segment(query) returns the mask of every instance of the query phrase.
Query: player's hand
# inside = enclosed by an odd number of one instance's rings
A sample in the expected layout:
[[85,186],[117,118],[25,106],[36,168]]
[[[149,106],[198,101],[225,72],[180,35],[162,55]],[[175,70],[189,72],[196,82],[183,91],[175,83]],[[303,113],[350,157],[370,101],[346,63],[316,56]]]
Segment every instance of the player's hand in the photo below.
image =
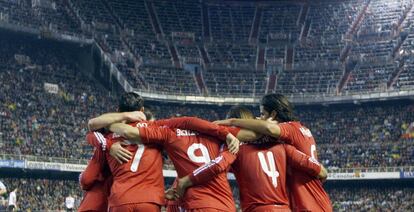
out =
[[233,154],[237,154],[239,150],[240,142],[235,136],[230,133],[228,133],[226,137],[226,141],[229,151]]
[[278,124],[278,121],[274,120],[273,121],[273,117],[272,119],[271,117],[265,120],[268,122],[274,124]]
[[132,153],[130,152],[126,149],[122,147],[120,142],[117,142],[113,144],[110,149],[110,155],[113,157],[121,164],[125,162],[128,162],[131,158],[132,160]]
[[187,188],[192,186],[193,184],[190,179],[188,175],[182,178],[178,179],[177,184],[176,191],[179,197],[182,198],[184,196],[185,192],[187,189]]
[[179,196],[177,191],[173,188],[169,188],[169,189],[165,191],[165,198],[169,200],[175,200],[179,199]]
[[328,175],[328,173],[324,166],[321,165],[321,169],[319,175],[318,173],[318,178],[320,179],[322,183],[326,182]]
[[140,111],[135,111],[131,112],[124,112],[125,116],[129,122],[133,122],[144,121],[146,120],[146,117],[144,113]]
[[228,125],[226,126],[232,125],[232,123],[233,119],[227,119],[223,120],[218,120],[213,122],[214,124],[221,125]]

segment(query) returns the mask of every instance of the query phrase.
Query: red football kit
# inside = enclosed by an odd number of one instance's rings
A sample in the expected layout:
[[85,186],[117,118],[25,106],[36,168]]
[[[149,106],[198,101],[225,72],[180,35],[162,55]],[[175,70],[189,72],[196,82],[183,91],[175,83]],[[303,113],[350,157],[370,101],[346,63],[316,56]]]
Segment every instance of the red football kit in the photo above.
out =
[[[131,144],[124,139],[110,132],[105,138],[99,132],[87,133],[94,146],[102,147],[103,150],[107,149],[109,150],[112,144],[119,141],[123,143],[123,147],[132,153],[132,159],[126,163],[120,164],[113,157],[109,155],[109,151],[105,151],[105,157],[113,177],[113,181],[110,194],[108,200],[108,204],[110,211],[125,211],[129,210],[136,211],[160,211],[160,206],[164,204],[164,179],[162,173],[162,158],[159,146],[149,145],[141,145]],[[146,127],[150,124],[146,122],[132,123],[129,125],[136,127]]]
[[[84,196],[80,205],[77,211],[107,211],[108,207],[108,197],[110,193],[110,189],[112,182],[112,177],[107,162],[106,164],[105,153],[101,149],[101,145],[94,145],[95,137],[93,133],[87,135],[86,139],[88,142],[96,147],[94,153],[85,170],[81,174],[79,179],[81,187],[84,191]],[[104,139],[103,135],[101,140]]]
[[240,199],[243,211],[290,211],[288,194],[286,186],[286,172],[287,166],[294,167],[305,171],[314,177],[318,175],[321,168],[320,164],[313,160],[309,157],[302,153],[292,146],[281,144],[246,144],[241,146],[237,158],[233,164],[232,169],[234,173],[240,189]]
[[[109,155],[109,151],[106,151],[106,156],[113,178],[113,183],[111,189],[111,193],[109,197],[109,206],[111,211],[120,211],[127,210],[129,206],[131,210],[144,211],[148,211],[151,206],[144,203],[153,204],[151,211],[159,211],[161,205],[164,205],[164,180],[162,172],[162,158],[160,146],[152,145],[138,145],[130,143],[117,135],[112,133],[109,137],[108,142],[108,148],[110,148],[110,144],[119,141],[123,142],[123,147],[132,153],[132,159],[126,163],[120,164],[116,159]],[[138,128],[143,127],[148,127],[149,123],[147,122],[141,122],[137,123],[131,123],[130,125]],[[132,205],[130,204],[142,204],[140,205]]]
[[[293,209],[296,211],[332,211],[331,203],[328,195],[323,188],[321,181],[307,174],[295,174],[301,172],[293,168],[292,170],[293,174],[287,181],[289,189],[291,193],[291,198],[293,205]],[[316,160],[318,159],[316,151],[316,144],[310,130],[302,125],[300,122],[287,122],[278,124],[281,130],[279,139],[295,147],[302,152]]]
[[[162,145],[167,152],[175,167],[179,178],[183,177],[189,174],[194,170],[202,165],[209,163],[212,159],[222,155],[232,155],[224,147],[223,142],[211,137],[188,130],[177,129],[170,129],[180,125],[182,128],[195,130],[201,133],[207,133],[211,135],[215,135],[223,141],[228,132],[227,130],[209,122],[196,118],[186,117],[157,121],[153,123],[161,127],[155,127],[139,128],[140,137],[142,142],[146,144],[154,143]],[[182,207],[187,210],[196,211],[235,211],[234,203],[230,186],[227,180],[226,172],[223,172],[214,179],[202,185],[189,188],[186,192],[182,201]]]
[[[263,144],[247,144],[241,145],[237,158],[231,166],[234,173],[240,189],[240,199],[243,211],[290,211],[288,194],[286,187],[286,171],[287,165],[298,169],[304,171],[312,176],[316,176],[320,173],[321,166],[318,162],[298,150],[292,146],[284,144],[277,144],[265,143]],[[222,160],[216,163],[214,159],[211,163],[207,164],[193,172],[191,177],[193,184],[197,185],[210,180],[223,171],[223,167],[226,167],[231,160]]]

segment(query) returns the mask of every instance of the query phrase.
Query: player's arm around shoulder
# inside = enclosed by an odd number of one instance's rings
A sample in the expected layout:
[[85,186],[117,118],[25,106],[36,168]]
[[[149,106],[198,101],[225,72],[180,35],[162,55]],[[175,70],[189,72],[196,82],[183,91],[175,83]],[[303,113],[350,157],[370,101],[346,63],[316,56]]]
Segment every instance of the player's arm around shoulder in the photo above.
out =
[[214,122],[217,124],[224,125],[228,125],[235,126],[247,129],[264,135],[268,135],[277,138],[279,138],[281,131],[281,130],[278,124],[263,120],[251,119],[229,119],[225,120],[222,120]]
[[117,123],[125,121],[132,122],[141,121],[146,120],[146,117],[144,113],[140,111],[135,111],[131,112],[113,113],[106,113],[94,118],[90,119],[88,122],[88,127],[90,131],[94,131],[103,128],[105,128],[114,123]]
[[109,130],[112,132],[117,134],[131,141],[134,141],[138,143],[141,143],[141,139],[139,129],[138,129],[127,124],[121,123],[114,123],[109,126]]

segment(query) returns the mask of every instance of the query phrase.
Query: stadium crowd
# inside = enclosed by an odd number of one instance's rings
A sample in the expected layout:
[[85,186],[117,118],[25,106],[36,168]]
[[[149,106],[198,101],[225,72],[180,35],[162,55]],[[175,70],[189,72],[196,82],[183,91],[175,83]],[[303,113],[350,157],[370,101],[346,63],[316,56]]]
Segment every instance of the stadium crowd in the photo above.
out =
[[[181,68],[171,67],[176,56],[181,63],[188,57],[194,57],[212,69],[202,72],[211,95],[226,96],[240,96],[264,94],[267,74],[264,70],[251,71],[246,69],[275,60],[285,64],[294,63],[293,70],[279,72],[276,88],[286,94],[307,93],[333,93],[344,70],[340,68],[326,68],[319,72],[314,68],[302,69],[298,67],[316,67],[320,64],[332,64],[339,60],[345,51],[357,62],[344,88],[345,92],[384,91],[392,75],[397,69],[395,89],[413,86],[414,77],[407,67],[412,67],[412,61],[407,60],[407,65],[399,67],[396,62],[396,52],[401,45],[405,52],[412,51],[413,34],[403,37],[397,32],[410,29],[413,18],[411,1],[401,0],[393,2],[361,0],[318,2],[305,6],[300,4],[278,3],[270,4],[262,8],[250,5],[231,5],[201,4],[188,1],[156,1],[147,6],[146,1],[140,0],[128,5],[122,0],[109,1],[88,0],[56,2],[50,5],[37,5],[25,0],[0,2],[1,21],[10,24],[39,29],[45,34],[57,32],[82,37],[91,35],[103,49],[111,55],[118,68],[138,87],[148,84],[149,91],[180,93],[197,93],[197,86],[193,76]],[[114,110],[115,97],[98,82],[81,70],[77,54],[61,46],[39,41],[34,42],[2,36],[0,54],[0,154],[30,155],[76,159],[89,159],[92,149],[81,142],[86,132],[86,120],[95,115]],[[409,102],[399,101],[387,104],[353,105],[337,105],[319,108],[302,106],[297,108],[297,115],[312,131],[318,143],[318,150],[321,162],[330,169],[407,166],[414,164],[414,106]],[[373,211],[382,210],[410,211],[414,200],[413,189],[349,188],[341,190],[328,189],[335,208],[340,211],[360,209]],[[81,199],[77,182],[66,181],[23,179],[3,179],[9,187],[19,186],[19,208],[23,210],[64,210],[64,197],[70,194]],[[223,119],[228,106],[187,105],[150,102],[149,106],[159,118],[188,115],[201,117],[210,120]],[[194,38],[180,47],[169,35],[176,31],[186,32]],[[114,56],[120,51],[132,54],[134,65],[116,61]],[[272,47],[272,42],[286,42],[290,40],[301,40],[291,50],[287,46]],[[265,47],[261,48],[247,44],[250,39],[255,39]],[[359,29],[352,29],[359,17],[365,17]],[[171,161],[165,158],[164,168],[172,169]],[[256,10],[263,18],[254,24]],[[135,65],[141,61],[143,65],[138,74]],[[300,37],[300,29],[309,30],[304,37]],[[203,36],[215,42],[203,43]],[[389,14],[383,18],[371,14]],[[205,33],[202,26],[211,26]],[[194,41],[202,42],[200,46],[195,46]],[[310,13],[303,17],[302,10]],[[346,43],[344,37],[354,42]],[[386,64],[379,63],[383,58]],[[206,11],[206,18],[201,18]],[[158,18],[151,20],[151,15]]]
[[414,200],[414,190],[411,188],[380,188],[376,187],[374,188],[365,187],[363,188],[355,188],[329,189],[327,190],[331,197],[333,201],[333,207],[338,211],[405,211],[412,211],[414,208],[412,204]]
[[[18,211],[66,211],[65,202],[65,198],[70,195],[75,198],[75,206],[79,205],[80,199],[81,201],[82,193],[77,182],[74,181],[62,180],[36,179],[24,178],[2,178],[1,181],[6,185],[7,189],[18,188],[17,195],[17,205]],[[6,205],[2,204],[0,208],[0,211],[4,211]]]
[[[38,43],[26,46],[24,41],[10,38],[0,41],[3,47],[0,51],[0,57],[1,65],[0,78],[2,82],[0,86],[2,91],[0,97],[2,103],[0,121],[2,136],[2,153],[21,155],[33,155],[53,157],[78,158],[85,158],[81,143],[76,141],[82,140],[86,132],[85,123],[89,115],[111,110],[111,98],[104,88],[83,74],[75,62],[76,58],[68,49],[56,48],[52,44]],[[56,86],[48,89],[45,83],[52,84]]]
[[[23,40],[10,38],[1,41],[2,48],[0,54],[1,65],[0,78],[2,82],[0,98],[2,101],[0,118],[2,154],[29,155],[78,159],[88,159],[91,152],[88,146],[76,141],[82,140],[86,132],[86,120],[92,116],[105,112],[114,110],[114,97],[96,81],[79,70],[79,66],[70,52],[42,42],[29,45]],[[414,107],[406,102],[396,102],[392,104],[387,104],[317,107],[297,107],[297,114],[300,118],[311,130],[317,140],[319,147],[318,151],[322,161],[327,167],[334,168],[396,166],[409,165],[413,163],[414,145],[411,139],[402,139],[403,134],[411,131],[410,125],[414,117]],[[148,106],[153,110],[158,118],[166,118],[174,116],[196,116],[210,120],[223,119],[228,107],[224,106],[189,105],[148,102]],[[58,85],[58,91],[45,90],[45,82]],[[38,48],[42,44],[43,51]],[[257,108],[252,108],[257,113]]]

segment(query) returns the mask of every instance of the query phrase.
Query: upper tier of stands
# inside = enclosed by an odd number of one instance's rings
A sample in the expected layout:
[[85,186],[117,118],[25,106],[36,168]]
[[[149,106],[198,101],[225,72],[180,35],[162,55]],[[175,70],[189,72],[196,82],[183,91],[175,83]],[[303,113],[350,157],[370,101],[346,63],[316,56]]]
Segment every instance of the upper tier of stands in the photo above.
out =
[[[182,77],[182,66],[190,61],[201,64],[201,74],[205,80],[209,95],[233,96],[254,95],[258,92],[256,86],[250,85],[244,92],[224,85],[219,88],[213,84],[235,83],[244,81],[245,73],[229,75],[240,70],[249,70],[254,79],[269,80],[269,74],[265,71],[273,69],[271,61],[280,61],[277,71],[276,90],[292,94],[299,92],[309,94],[335,94],[341,91],[348,93],[370,92],[412,88],[414,81],[411,71],[413,62],[408,58],[414,51],[412,43],[414,35],[411,29],[413,21],[413,0],[386,1],[352,0],[340,1],[292,2],[269,1],[257,3],[247,2],[232,2],[220,3],[215,1],[177,0],[136,1],[124,0],[87,0],[55,2],[48,5],[36,5],[27,0],[0,1],[1,21],[17,25],[61,33],[83,36],[92,36],[107,53],[118,56],[121,51],[137,64],[126,71],[124,60],[112,60],[126,76],[134,87],[143,88],[142,83],[147,82],[149,90],[172,93],[187,93],[187,89],[172,88],[161,81],[166,77],[162,74],[150,73],[161,69],[177,78]],[[349,60],[356,61],[357,65],[349,70],[346,69]],[[184,33],[184,38],[176,38],[177,33]],[[405,63],[401,70],[396,61]],[[264,48],[264,56],[260,55],[260,48]],[[149,72],[148,65],[156,68]],[[343,87],[338,83],[345,78]],[[197,84],[192,77],[190,84]],[[293,78],[293,83],[286,83]]]
[[[125,60],[113,60],[134,87],[169,93],[191,93],[193,85],[197,85],[195,78],[191,77],[190,89],[174,88],[164,80],[164,75],[157,72],[168,72],[174,78],[180,78],[183,74],[182,66],[187,63],[199,63],[209,96],[251,96],[263,93],[271,72],[273,63],[268,61],[280,61],[277,71],[276,90],[285,93],[294,94],[298,92],[308,94],[335,94],[341,91],[352,93],[384,91],[392,89],[410,89],[414,84],[414,77],[411,73],[412,61],[400,55],[410,55],[414,52],[412,42],[414,36],[411,27],[413,20],[413,0],[383,1],[358,0],[303,2],[231,2],[221,3],[213,1],[168,1],[90,0],[56,2],[49,5],[35,5],[26,0],[0,2],[1,20],[13,24],[62,33],[67,33],[93,37],[105,51],[111,55],[118,55],[121,51],[137,64],[125,71]],[[346,70],[348,58],[358,63],[353,70]],[[184,38],[174,38],[173,33],[184,33]],[[396,61],[406,61],[401,71]],[[242,84],[231,86],[220,86],[229,82]],[[344,90],[339,82],[345,77]],[[260,47],[264,48],[264,57],[260,56]],[[291,64],[293,68],[285,68],[285,64]],[[408,36],[401,36],[402,30]],[[347,71],[351,72],[348,76],[343,74]],[[257,68],[265,66],[264,71]],[[239,74],[226,74],[238,72],[242,69]],[[245,86],[245,80],[251,85]]]
[[[116,110],[116,99],[98,82],[79,69],[80,52],[89,50],[71,45],[19,36],[7,36],[1,34],[0,46],[4,47],[0,51],[0,77],[1,81],[0,106],[0,154],[33,155],[44,157],[57,157],[73,159],[89,159],[92,149],[85,145],[83,139],[86,132],[86,123],[89,118],[102,113]],[[296,112],[300,120],[310,128],[317,142],[320,160],[329,168],[381,167],[408,166],[413,164],[414,141],[402,137],[413,132],[414,109],[410,102],[399,101],[387,104],[334,106],[326,107],[298,107]],[[226,70],[215,72],[208,70],[215,82],[206,80],[211,92],[226,90],[248,96],[249,90],[255,90],[258,97],[264,93],[265,81],[265,74],[242,71],[231,73]],[[147,102],[145,106],[152,109],[158,118],[187,115],[200,117],[210,120],[224,119],[228,106],[187,105],[155,102]],[[156,71],[157,75],[153,71],[158,67],[146,66],[142,70],[142,74],[148,76],[147,80],[154,84],[157,79],[162,78],[165,85],[155,89],[160,90],[165,88],[179,92],[189,93],[197,88],[195,84],[187,84],[193,76],[184,70],[171,68]],[[45,88],[45,82],[57,85],[59,89],[52,92]],[[228,81],[230,74],[236,75],[245,80],[240,82]],[[170,162],[166,159],[165,168],[172,168]],[[257,108],[252,108],[258,116]],[[182,73],[176,75],[170,72]]]

